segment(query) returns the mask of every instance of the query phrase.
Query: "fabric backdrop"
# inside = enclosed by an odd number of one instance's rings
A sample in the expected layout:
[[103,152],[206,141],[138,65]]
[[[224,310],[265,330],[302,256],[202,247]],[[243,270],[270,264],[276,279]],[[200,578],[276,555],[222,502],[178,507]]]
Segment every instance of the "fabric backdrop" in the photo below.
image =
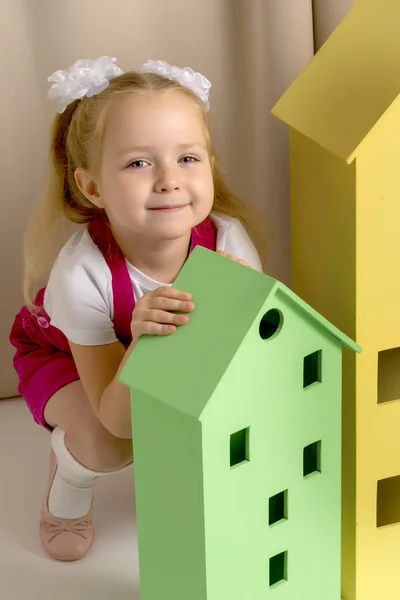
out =
[[237,192],[259,207],[265,219],[265,229],[272,242],[266,265],[267,272],[290,285],[290,228],[287,129],[268,114],[270,109],[353,5],[355,0],[219,0],[115,0],[111,2],[91,0],[2,0],[0,4],[0,34],[2,53],[0,72],[2,87],[0,102],[1,133],[0,196],[2,208],[0,246],[1,305],[0,332],[0,397],[10,397],[17,394],[17,381],[12,366],[13,349],[7,340],[13,319],[21,304],[22,240],[27,221],[43,188],[46,163],[49,125],[56,106],[45,99],[48,89],[47,76],[57,69],[67,68],[78,58],[106,55],[115,56],[123,69],[136,68],[149,59],[162,59],[180,66],[188,65],[205,74],[212,82],[212,123],[216,146],[228,179]]

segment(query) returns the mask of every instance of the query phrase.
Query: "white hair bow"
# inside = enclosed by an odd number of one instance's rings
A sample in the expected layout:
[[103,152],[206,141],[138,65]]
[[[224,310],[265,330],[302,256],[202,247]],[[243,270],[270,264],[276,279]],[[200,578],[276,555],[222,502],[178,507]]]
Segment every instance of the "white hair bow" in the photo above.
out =
[[191,67],[180,68],[176,66],[169,65],[167,62],[158,60],[156,61],[150,60],[141,67],[140,71],[146,73],[155,73],[168,79],[177,81],[181,85],[190,89],[201,99],[208,111],[210,107],[209,98],[209,91],[211,87],[211,83],[206,77],[190,68]]
[[[81,59],[77,61],[69,68],[65,70],[58,70],[48,77],[48,81],[53,83],[48,93],[48,98],[59,101],[58,112],[63,113],[66,107],[72,102],[77,99],[94,96],[108,87],[111,80],[124,73],[115,63],[117,58],[104,56],[96,59]],[[209,100],[210,81],[205,77],[189,67],[181,68],[170,65],[163,61],[156,61],[150,60],[141,67],[140,72],[147,73],[154,73],[171,80],[175,80],[181,85],[190,89],[201,99],[208,111],[210,107]]]
[[115,64],[116,58],[104,56],[96,59],[81,59],[75,62],[69,69],[56,71],[52,75],[48,77],[48,81],[53,83],[48,93],[48,99],[57,99],[59,103],[58,113],[63,113],[67,105],[77,99],[81,99],[85,96],[90,97],[101,92],[109,86],[109,81],[124,72]]

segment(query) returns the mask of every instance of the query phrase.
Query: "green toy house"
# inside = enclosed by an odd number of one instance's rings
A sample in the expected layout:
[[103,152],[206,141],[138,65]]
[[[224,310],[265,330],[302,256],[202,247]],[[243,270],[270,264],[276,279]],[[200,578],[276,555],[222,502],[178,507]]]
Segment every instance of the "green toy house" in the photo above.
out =
[[121,373],[121,380],[131,387],[141,600],[338,600],[340,596],[341,467],[341,387],[342,347],[359,352],[359,347],[277,280],[197,246],[173,286],[191,293],[196,306],[189,323],[168,337],[143,337]]

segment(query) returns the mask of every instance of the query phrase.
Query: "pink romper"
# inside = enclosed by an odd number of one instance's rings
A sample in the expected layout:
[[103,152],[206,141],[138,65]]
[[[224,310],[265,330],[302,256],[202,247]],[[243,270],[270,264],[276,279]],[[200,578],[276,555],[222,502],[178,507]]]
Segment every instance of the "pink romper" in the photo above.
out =
[[[80,379],[74,362],[66,336],[50,323],[50,318],[43,308],[45,287],[38,292],[34,304],[41,309],[36,316],[24,306],[16,317],[10,335],[10,342],[16,349],[13,364],[19,378],[18,392],[23,396],[36,422],[51,431],[44,418],[44,412],[46,404],[53,394],[66,385]],[[104,219],[97,217],[88,224],[88,231],[101,252],[111,272],[114,312],[113,325],[118,340],[127,348],[131,341],[130,325],[135,302],[132,284],[123,254],[116,242],[108,224]],[[216,229],[211,219],[208,218],[192,230],[190,252],[195,246],[200,245],[211,250],[216,250]]]

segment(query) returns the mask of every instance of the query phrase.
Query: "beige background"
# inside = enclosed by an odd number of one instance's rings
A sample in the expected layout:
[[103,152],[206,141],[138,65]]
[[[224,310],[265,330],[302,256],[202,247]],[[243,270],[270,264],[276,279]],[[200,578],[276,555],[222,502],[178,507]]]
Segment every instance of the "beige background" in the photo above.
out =
[[46,160],[48,128],[56,107],[45,99],[48,89],[47,76],[57,69],[69,67],[77,58],[115,55],[123,69],[136,68],[149,59],[162,59],[180,66],[189,65],[205,74],[212,82],[212,121],[216,145],[229,180],[238,192],[263,210],[267,234],[272,236],[273,246],[267,259],[266,271],[290,285],[290,229],[287,130],[269,115],[270,109],[355,2],[355,0],[198,0],[58,0],[0,0],[0,36],[1,44],[0,79],[2,83],[0,102],[1,149],[0,194],[2,209],[0,221],[0,271],[1,283],[0,356],[0,398],[16,395],[17,381],[12,366],[13,349],[8,342],[8,334],[13,320],[21,305],[22,242],[23,232],[43,186]]

